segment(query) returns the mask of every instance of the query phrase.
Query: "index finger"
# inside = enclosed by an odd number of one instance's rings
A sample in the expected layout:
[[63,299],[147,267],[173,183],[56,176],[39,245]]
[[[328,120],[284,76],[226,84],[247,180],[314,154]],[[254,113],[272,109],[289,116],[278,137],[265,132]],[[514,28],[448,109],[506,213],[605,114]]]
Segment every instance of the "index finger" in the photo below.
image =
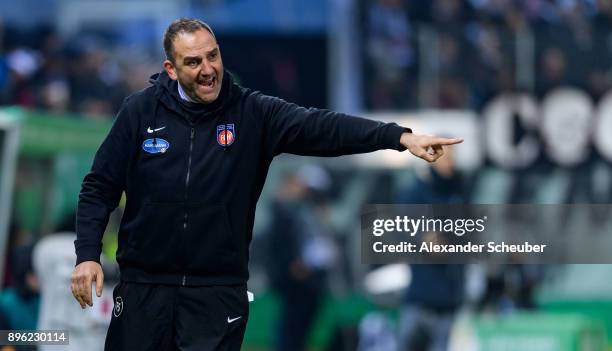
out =
[[431,140],[431,144],[434,145],[449,145],[458,144],[463,142],[463,138],[444,138],[436,137]]
[[82,296],[84,301],[91,306],[93,305],[92,300],[92,276],[88,274],[85,278],[85,294],[86,295]]

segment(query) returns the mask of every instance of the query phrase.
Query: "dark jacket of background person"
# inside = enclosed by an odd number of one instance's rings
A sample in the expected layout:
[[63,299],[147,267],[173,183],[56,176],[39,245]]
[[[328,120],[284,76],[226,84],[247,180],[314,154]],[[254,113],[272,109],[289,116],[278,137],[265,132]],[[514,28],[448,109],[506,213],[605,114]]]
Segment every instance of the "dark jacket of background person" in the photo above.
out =
[[[455,313],[462,304],[464,299],[465,266],[457,264],[410,264],[412,276],[411,282],[406,292],[404,303],[400,316],[399,335],[399,345],[401,350],[422,350],[437,351],[448,350],[449,341]],[[429,168],[428,177],[420,178],[408,189],[402,194],[401,198],[408,203],[425,204],[452,204],[463,203],[462,188],[462,181],[460,176],[454,168],[451,152]],[[451,241],[455,239],[442,236],[440,240]]]
[[[464,279],[464,265],[436,264],[416,264],[411,266],[412,280],[405,297],[405,302],[414,304],[441,312],[452,312],[459,307],[463,301]],[[451,176],[443,176],[435,167],[431,167],[427,178],[418,177],[413,185],[401,193],[399,197],[399,203],[426,204],[455,204],[464,202],[464,197],[461,191],[463,185],[461,176],[453,171]]]
[[275,351],[300,351],[306,348],[307,340],[323,300],[327,286],[326,282],[327,272],[334,263],[335,257],[333,245],[330,241],[332,230],[325,220],[326,199],[324,194],[329,183],[329,178],[315,186],[315,174],[328,176],[322,169],[315,167],[304,167],[297,174],[286,177],[279,188],[279,193],[272,205],[272,218],[266,238],[268,249],[267,269],[271,286],[278,295],[280,300],[279,319],[276,330]]
[[0,295],[0,314],[2,314],[7,324],[7,329],[16,330],[36,330],[40,301],[38,279],[34,272],[32,261],[32,245],[27,245],[18,247],[13,251],[12,262],[12,271],[14,278],[14,286],[9,287],[4,289]]
[[273,206],[273,217],[272,229],[269,234],[270,251],[269,274],[271,285],[278,294],[280,299],[279,320],[275,329],[275,351],[299,351],[306,349],[307,339],[321,303],[326,286],[325,281],[326,275],[324,270],[314,269],[310,267],[304,262],[303,253],[307,233],[305,233],[305,219],[302,211],[297,204],[275,202]]
[[[86,261],[99,261],[102,236],[110,213],[117,205],[124,189],[128,198],[119,231],[117,258],[124,281],[186,285],[225,285],[246,283],[248,275],[249,244],[251,240],[255,209],[270,163],[275,156],[283,152],[301,155],[334,156],[385,149],[405,150],[399,139],[406,129],[393,124],[372,121],[325,110],[305,108],[235,85],[229,72],[223,82],[219,98],[208,105],[192,104],[182,101],[177,92],[177,83],[164,72],[152,77],[154,85],[126,99],[110,132],[96,154],[91,171],[84,179],[78,205],[76,250],[77,264]],[[234,133],[221,140],[219,128],[230,130]],[[146,153],[143,149],[157,148],[157,153]]]
[[296,294],[314,297],[323,291],[324,281],[325,276],[324,271],[312,270],[302,275],[298,274],[305,271],[301,258],[305,238],[304,227],[304,219],[297,204],[275,201],[272,206],[272,224],[268,233],[269,249],[269,258],[267,267],[271,285],[275,290],[283,294]]

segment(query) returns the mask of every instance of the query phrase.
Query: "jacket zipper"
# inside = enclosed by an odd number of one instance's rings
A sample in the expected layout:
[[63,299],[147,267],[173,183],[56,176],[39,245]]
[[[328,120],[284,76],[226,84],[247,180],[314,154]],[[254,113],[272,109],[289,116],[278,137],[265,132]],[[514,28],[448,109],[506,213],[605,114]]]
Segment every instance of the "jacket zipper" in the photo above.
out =
[[[190,174],[192,159],[193,146],[194,144],[195,129],[193,127],[191,128],[190,141],[188,159],[187,171],[186,175],[185,184],[185,190],[184,197],[186,201],[188,198],[188,187],[190,178]],[[186,227],[186,222],[185,225]]]
[[[190,176],[193,148],[194,145],[195,129],[193,126],[190,133],[190,141],[188,158],[187,171],[185,181],[185,188],[184,199],[186,203],[188,199],[188,191]],[[188,212],[185,210],[183,224],[183,229],[186,235],[188,219]],[[186,275],[183,275],[181,284],[184,286],[186,282]]]

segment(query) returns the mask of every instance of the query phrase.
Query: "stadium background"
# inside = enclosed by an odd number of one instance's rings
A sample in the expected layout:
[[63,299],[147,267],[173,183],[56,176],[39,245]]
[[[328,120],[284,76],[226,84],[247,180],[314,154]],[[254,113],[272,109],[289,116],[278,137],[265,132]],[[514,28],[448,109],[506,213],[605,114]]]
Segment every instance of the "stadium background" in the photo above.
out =
[[[469,203],[609,203],[612,199],[612,94],[612,2],[604,0],[447,0],[425,1],[393,0],[289,0],[129,1],[23,0],[16,3],[0,2],[0,243],[4,292],[17,284],[12,270],[17,250],[50,235],[75,208],[80,183],[124,96],[147,86],[148,76],[162,69],[161,33],[170,21],[181,16],[200,17],[216,30],[225,64],[245,86],[301,104],[400,122],[418,131],[465,137],[466,142],[455,149],[456,166],[463,174],[462,191]],[[401,190],[412,185],[427,166],[404,153],[382,152],[330,160],[284,156],[275,161],[259,204],[252,251],[250,287],[255,293],[244,349],[273,350],[279,312],[278,294],[271,287],[268,270],[270,225],[274,222],[273,201],[297,168],[297,179],[325,194],[327,242],[321,250],[335,252],[335,263],[326,269],[325,298],[309,340],[311,349],[368,349],[366,343],[391,339],[402,298],[401,288],[408,283],[404,267],[389,267],[373,280],[372,272],[380,268],[360,264],[359,247],[359,210],[364,203],[395,203]],[[512,265],[493,267],[472,265],[468,269],[467,294],[453,331],[451,350],[473,350],[479,342],[482,350],[602,350],[612,338],[612,267],[605,265]],[[112,219],[105,237],[105,253],[111,263],[119,214]],[[111,291],[112,274],[107,277],[105,291]]]

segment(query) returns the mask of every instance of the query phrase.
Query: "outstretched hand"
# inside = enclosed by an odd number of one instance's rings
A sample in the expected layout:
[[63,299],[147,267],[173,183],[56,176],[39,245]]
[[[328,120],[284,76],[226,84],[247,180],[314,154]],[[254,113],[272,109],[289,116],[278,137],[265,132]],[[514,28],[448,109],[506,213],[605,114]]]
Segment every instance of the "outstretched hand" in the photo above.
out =
[[424,135],[405,132],[401,136],[400,143],[408,149],[412,154],[429,162],[434,162],[444,154],[443,145],[454,145],[463,142],[463,138],[445,138],[428,135]]

